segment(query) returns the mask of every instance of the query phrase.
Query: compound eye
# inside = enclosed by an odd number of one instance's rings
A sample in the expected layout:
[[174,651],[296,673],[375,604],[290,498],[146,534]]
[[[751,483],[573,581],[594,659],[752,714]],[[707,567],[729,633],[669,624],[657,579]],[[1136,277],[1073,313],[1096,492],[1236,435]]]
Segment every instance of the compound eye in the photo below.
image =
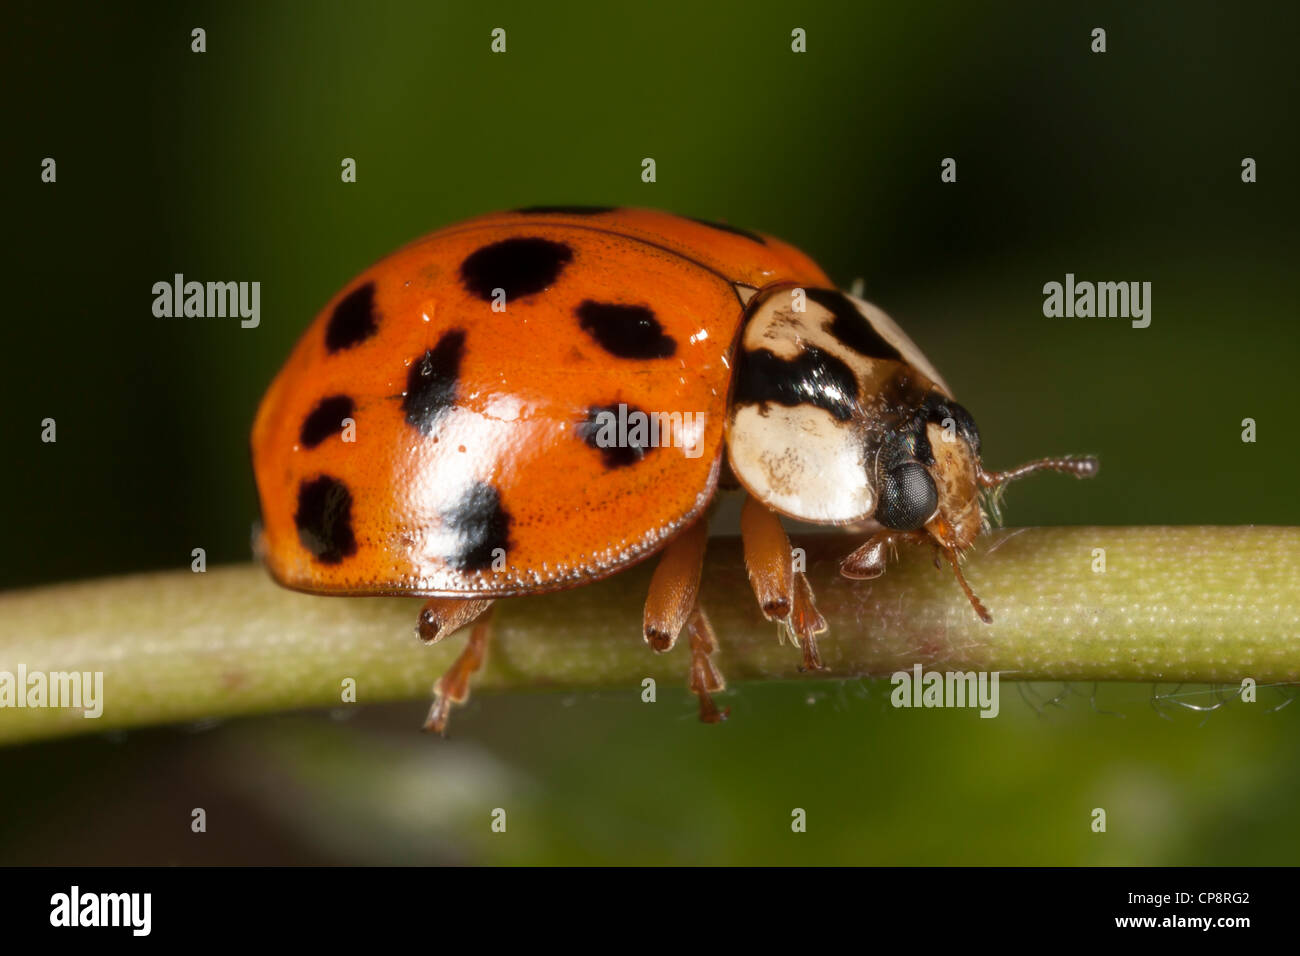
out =
[[914,462],[905,462],[886,474],[880,493],[880,501],[873,517],[886,528],[909,531],[921,528],[935,512],[938,502],[936,486],[924,466]]

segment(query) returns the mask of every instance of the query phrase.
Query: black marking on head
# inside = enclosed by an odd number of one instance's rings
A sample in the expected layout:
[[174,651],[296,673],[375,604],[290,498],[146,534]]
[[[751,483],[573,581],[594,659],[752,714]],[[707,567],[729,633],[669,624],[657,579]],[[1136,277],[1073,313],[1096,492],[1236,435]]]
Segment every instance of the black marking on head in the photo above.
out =
[[923,422],[918,429],[913,431],[906,443],[911,457],[922,464],[932,467],[936,462],[931,444]]
[[909,377],[892,380],[884,391],[897,396],[881,415],[893,422],[881,439],[878,467],[882,474],[911,460],[932,467],[936,462],[931,441],[927,433],[927,424],[933,423],[945,428],[945,420],[951,419],[958,437],[968,442],[978,458],[980,451],[980,437],[972,417],[964,408],[935,389],[931,389],[921,399],[906,394],[913,383]]
[[936,486],[925,467],[916,462],[906,462],[885,473],[880,492],[880,499],[873,516],[885,528],[908,531],[920,529],[934,513],[938,505],[938,495]]
[[766,244],[765,239],[760,235],[744,229],[724,223],[691,217],[687,217],[692,221],[698,224],[745,238],[760,244]]
[[907,362],[896,364],[893,372],[878,387],[873,405],[875,417],[891,431],[905,435],[924,430],[926,403],[935,390],[930,381],[920,376]]
[[612,304],[585,300],[576,309],[581,328],[593,337],[603,349],[617,357],[631,359],[649,359],[670,357],[676,353],[676,341],[667,335],[651,309],[645,306]]
[[436,346],[428,350],[411,364],[402,403],[407,422],[427,436],[432,432],[440,419],[454,406],[461,363],[464,351],[465,330],[452,329],[443,333]]
[[352,526],[352,496],[346,485],[338,479],[326,474],[313,480],[301,482],[299,489],[297,510],[294,517],[301,543],[321,564],[338,564],[345,558],[355,554],[357,545]]
[[307,448],[314,448],[342,429],[342,420],[354,416],[354,401],[347,395],[336,395],[322,399],[304,421],[300,431],[300,444]]
[[[590,447],[600,452],[605,467],[611,469],[626,467],[640,462],[655,446],[649,443],[649,435],[645,436],[648,444],[602,444],[602,438],[607,437],[609,416],[616,422],[619,414],[619,405],[590,406],[586,419],[577,425],[576,435]],[[626,415],[630,418],[634,414],[649,414],[632,406],[626,406]],[[617,428],[615,424],[615,438],[617,438]]]
[[971,415],[964,407],[952,400],[947,398],[937,391],[933,391],[927,396],[922,408],[924,422],[933,422],[943,427],[944,419],[952,418],[957,434],[969,443],[977,456],[980,454],[981,438],[977,427]]
[[456,551],[445,558],[448,564],[460,571],[482,570],[491,567],[497,556],[495,552],[499,549],[503,552],[508,551],[510,545],[508,532],[512,519],[502,507],[498,490],[493,485],[478,481],[451,507],[442,513],[442,520],[455,532],[459,539]]
[[848,421],[859,407],[857,395],[857,380],[849,366],[840,359],[813,346],[804,346],[795,359],[782,359],[765,349],[739,352],[732,402],[756,404],[772,402],[789,407],[808,404],[824,409],[840,421]]
[[326,329],[325,342],[328,352],[333,353],[356,346],[375,334],[377,330],[377,320],[374,308],[374,297],[375,287],[373,282],[367,282],[346,295],[335,307]]
[[860,354],[871,358],[882,359],[902,360],[901,353],[882,336],[842,292],[826,289],[808,289],[807,297],[832,313],[833,319],[827,330],[838,340]]
[[463,261],[460,268],[461,279],[470,292],[484,301],[492,301],[495,288],[504,290],[508,300],[537,293],[552,285],[572,258],[573,250],[566,244],[538,237],[516,237],[499,241],[479,248]]
[[594,215],[614,211],[617,207],[587,205],[540,205],[518,209],[514,211],[521,214],[547,214],[570,215]]
[[874,417],[880,422],[878,468],[882,473],[906,461],[916,461],[926,465],[934,465],[935,459],[926,428],[936,401],[945,401],[940,393],[929,384],[918,381],[910,365],[903,362],[879,388],[878,401],[873,410]]

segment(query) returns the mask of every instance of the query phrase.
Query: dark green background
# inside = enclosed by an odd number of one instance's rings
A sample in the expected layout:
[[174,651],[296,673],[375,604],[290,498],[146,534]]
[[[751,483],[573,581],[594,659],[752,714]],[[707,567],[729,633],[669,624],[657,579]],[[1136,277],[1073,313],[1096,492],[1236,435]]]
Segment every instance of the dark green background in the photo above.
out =
[[[773,233],[801,246],[846,287],[854,277],[909,330],[979,420],[991,468],[1049,452],[1098,452],[1103,475],[1087,485],[1045,478],[1013,489],[1010,524],[1296,523],[1296,291],[1297,29],[1292,4],[797,4],[753,0],[724,4],[383,3],[23,4],[8,14],[4,40],[9,305],[4,363],[2,587],[187,565],[196,545],[215,563],[245,560],[256,506],[245,447],[260,394],[315,311],[358,270],[420,233],[493,208],[576,202],[654,206]],[[1007,684],[1002,717],[891,710],[885,685],[820,682],[734,688],[732,722],[717,730],[696,725],[684,690],[647,709],[631,693],[478,695],[441,746],[416,733],[423,705],[372,709],[345,723],[314,715],[232,723],[204,734],[167,730],[18,748],[0,756],[0,862],[264,861],[1106,863],[1295,862],[1298,707],[1270,713],[1281,694],[1203,714],[1148,703],[1173,687],[1107,686],[1094,709],[1086,685],[1040,713]],[[1152,281],[1153,324],[1139,331],[1121,319],[1044,319],[1041,286],[1069,272],[1082,279]],[[260,280],[263,322],[153,318],[151,285],[178,272],[200,280]],[[191,806],[209,808],[209,834],[189,833]],[[488,811],[508,807],[509,833],[488,834]],[[790,808],[809,810],[808,834],[789,833]],[[1109,833],[1090,833],[1089,811],[1109,810]],[[489,31],[508,30],[508,53],[489,53]],[[58,160],[57,185],[38,181],[44,156]],[[939,161],[957,158],[958,183],[940,183]],[[44,417],[58,419],[58,444],[38,441]],[[359,182],[340,183],[342,157],[357,159]],[[1259,183],[1240,182],[1244,156],[1259,161]],[[190,53],[192,27],[207,29],[208,53]],[[1107,29],[1108,53],[1090,53],[1090,30]],[[808,30],[808,53],[789,51],[794,26]],[[1258,421],[1258,443],[1239,440],[1244,417]],[[657,159],[657,183],[639,181],[645,156]]]

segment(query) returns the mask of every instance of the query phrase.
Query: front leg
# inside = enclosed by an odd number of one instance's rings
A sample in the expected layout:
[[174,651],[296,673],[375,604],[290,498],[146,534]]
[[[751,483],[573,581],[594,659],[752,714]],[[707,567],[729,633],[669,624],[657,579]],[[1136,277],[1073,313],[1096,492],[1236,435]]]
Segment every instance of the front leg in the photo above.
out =
[[816,607],[812,590],[803,572],[793,570],[793,549],[777,515],[752,497],[747,498],[742,508],[741,521],[742,539],[746,566],[752,588],[764,615],[770,621],[776,621],[791,634],[794,643],[803,649],[802,671],[824,671],[815,636],[827,630],[826,622]]
[[931,541],[928,535],[919,531],[901,531],[882,529],[871,536],[867,542],[842,560],[840,566],[840,574],[847,578],[858,580],[871,580],[884,574],[888,559],[893,556],[896,545],[900,542],[925,543]]
[[976,614],[985,623],[992,623],[991,615],[973,591],[961,571],[959,554],[955,549],[939,545],[928,533],[921,531],[908,532],[885,529],[874,533],[866,543],[843,559],[840,566],[840,573],[847,578],[861,580],[873,579],[882,575],[897,543],[909,541],[918,544],[930,544],[936,548],[935,565],[939,567],[939,555],[946,557],[951,565],[958,582]]

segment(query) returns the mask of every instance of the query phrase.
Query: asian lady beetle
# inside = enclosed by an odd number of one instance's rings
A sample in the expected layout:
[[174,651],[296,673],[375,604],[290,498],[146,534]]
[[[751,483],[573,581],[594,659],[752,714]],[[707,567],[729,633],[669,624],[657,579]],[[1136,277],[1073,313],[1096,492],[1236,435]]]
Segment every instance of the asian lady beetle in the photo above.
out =
[[[252,452],[264,523],[260,550],[273,577],[285,587],[322,594],[423,596],[417,631],[429,643],[475,621],[466,649],[438,682],[426,728],[441,732],[487,652],[489,608],[496,598],[542,593],[598,580],[662,551],[644,610],[644,637],[655,651],[668,651],[685,627],[691,647],[690,686],[708,723],[727,716],[710,699],[725,683],[710,659],[716,641],[697,597],[707,531],[705,513],[727,469],[749,495],[741,513],[745,561],[762,613],[794,636],[807,670],[822,670],[815,637],[826,629],[805,576],[796,571],[779,515],[862,532],[867,541],[843,560],[840,571],[853,579],[878,577],[895,542],[929,542],[945,554],[978,615],[991,619],[961,575],[959,559],[987,523],[980,494],[1037,469],[1092,476],[1095,458],[1046,458],[1007,472],[984,472],[976,424],[918,348],[881,309],[840,291],[810,258],[779,240],[740,229],[647,210],[582,207],[539,207],[486,216],[440,230],[387,257],[346,286],[309,327],[263,399],[252,432]],[[686,437],[687,442],[653,442],[644,426],[610,436],[612,418],[636,413]]]

